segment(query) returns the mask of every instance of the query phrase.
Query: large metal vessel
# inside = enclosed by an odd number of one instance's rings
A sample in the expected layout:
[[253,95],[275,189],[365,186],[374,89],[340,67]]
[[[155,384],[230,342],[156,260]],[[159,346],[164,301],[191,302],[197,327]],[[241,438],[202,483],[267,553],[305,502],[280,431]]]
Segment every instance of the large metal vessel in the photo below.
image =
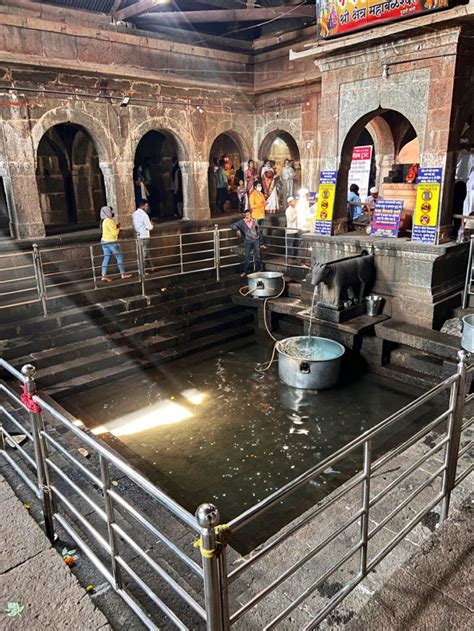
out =
[[321,390],[331,388],[337,384],[339,377],[341,359],[345,351],[344,346],[337,342],[326,338],[309,336],[298,336],[284,339],[277,342],[276,346],[279,356],[279,376],[284,383],[290,386],[301,389]]
[[462,348],[470,353],[474,353],[474,316],[472,313],[471,315],[467,315],[462,318],[463,327],[461,344]]
[[279,272],[268,271],[270,272],[255,272],[247,275],[249,294],[254,297],[262,298],[275,296],[280,293],[283,287],[283,274]]

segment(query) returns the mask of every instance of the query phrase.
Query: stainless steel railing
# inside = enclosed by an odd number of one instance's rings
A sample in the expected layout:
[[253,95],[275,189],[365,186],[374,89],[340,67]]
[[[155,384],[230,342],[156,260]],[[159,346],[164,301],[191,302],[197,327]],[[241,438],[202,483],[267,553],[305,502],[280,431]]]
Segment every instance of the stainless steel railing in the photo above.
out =
[[[250,612],[258,610],[260,604],[300,570],[356,524],[360,532],[354,543],[333,560],[332,564],[311,582],[275,615],[275,598],[270,607],[258,613],[259,624],[265,629],[271,629],[280,624],[332,576],[358,554],[358,571],[338,589],[320,609],[312,613],[308,621],[300,628],[313,629],[399,544],[430,511],[440,504],[440,521],[448,516],[451,493],[474,469],[471,461],[460,471],[467,455],[472,451],[474,443],[469,439],[460,449],[460,438],[472,427],[473,417],[464,420],[465,405],[474,399],[474,395],[466,395],[468,374],[474,370],[474,366],[466,366],[466,354],[461,350],[457,373],[346,445],[335,453],[231,521],[226,527],[226,537],[220,541],[221,548],[225,549],[230,533],[234,534],[253,522],[254,527],[264,520],[269,509],[287,500],[307,484],[357,451],[362,450],[361,472],[319,503],[302,518],[264,545],[233,569],[222,561],[222,551],[216,563],[219,570],[219,584],[212,598],[222,600],[221,611],[227,611],[228,594],[237,578],[241,584],[253,569],[248,579],[249,584],[269,569],[258,562],[279,548],[278,567],[284,565],[285,553],[293,549],[292,536],[310,523],[317,532],[318,524],[328,525],[328,520],[335,518],[327,510],[348,496],[359,487],[361,492],[361,503],[347,519],[338,519],[331,527],[329,534],[265,585],[228,615],[216,623],[218,629],[225,629],[243,619]],[[378,459],[374,459],[374,442],[415,411],[441,395],[449,392],[449,403],[444,410],[408,439]],[[438,433],[433,445],[420,457],[376,494],[371,493],[371,483],[383,468],[434,431]],[[435,492],[415,515],[379,550],[372,554],[372,545],[382,530],[427,489]],[[403,483],[440,452],[444,453],[441,463],[420,485],[405,490]],[[393,490],[402,491],[397,505],[374,526],[371,517],[374,511]],[[219,547],[219,529],[216,523],[217,529],[217,547]],[[261,623],[264,613],[269,618]]]
[[[182,613],[169,606],[161,589],[159,595],[127,555],[127,550],[137,555],[157,580],[161,580],[197,618],[191,625],[198,629],[199,620],[210,630],[227,629],[261,606],[265,600],[351,528],[357,527],[359,536],[276,614],[273,605],[258,614],[268,616],[264,629],[271,629],[280,624],[334,574],[358,554],[358,569],[319,610],[313,612],[303,628],[311,629],[318,625],[411,531],[429,512],[440,504],[440,521],[447,518],[451,493],[474,469],[472,462],[466,459],[474,445],[465,435],[471,430],[474,417],[466,418],[466,406],[474,400],[474,394],[467,394],[468,377],[474,370],[474,365],[467,366],[465,353],[461,350],[456,373],[355,439],[224,526],[220,526],[218,509],[211,504],[199,506],[196,518],[82,428],[80,421],[69,416],[47,396],[36,392],[33,366],[24,366],[20,372],[0,358],[0,366],[21,383],[23,390],[21,397],[6,383],[0,382],[5,401],[0,410],[8,423],[27,437],[27,446],[15,445],[12,433],[5,424],[0,424],[0,454],[41,501],[47,535],[53,540],[58,527],[64,530],[148,628],[157,629],[150,611],[140,602],[131,586],[138,588],[177,628],[186,628]],[[265,520],[270,509],[287,500],[327,470],[358,452],[362,453],[360,471],[292,524],[234,567],[229,566],[226,550],[234,535],[250,524]],[[414,412],[423,409],[444,393],[449,395],[448,403],[411,436],[379,458],[374,458],[374,444]],[[266,572],[259,562],[278,549],[278,574],[233,610],[228,603],[239,601],[229,597],[235,587],[253,572]],[[429,448],[377,492],[372,492],[373,481],[391,464],[430,434]],[[418,497],[428,489],[434,493],[390,541],[372,551],[374,539]],[[293,549],[293,537],[306,526],[324,524],[330,532],[286,567],[287,552]],[[160,564],[164,549],[171,557],[171,563],[180,564],[198,580],[202,587],[197,598]],[[183,527],[187,535],[200,534],[201,565],[172,540],[169,531]],[[137,488],[150,506],[149,515],[118,487],[110,482],[118,472]],[[361,499],[347,518],[335,520],[329,509],[345,498],[355,503],[353,493],[359,489]],[[428,478],[416,486],[403,487],[408,479],[441,452],[443,457],[433,471],[428,468]],[[400,493],[397,505],[376,523],[371,518],[374,510],[396,489]],[[70,447],[72,435],[94,455],[95,466],[81,462]],[[159,555],[155,558],[137,535],[137,528],[160,544]],[[165,511],[166,532],[155,524],[153,518],[157,511]],[[98,490],[98,498],[85,490],[84,480]],[[88,515],[91,509],[99,526]],[[84,502],[81,509],[72,498]],[[68,433],[57,432],[56,425]],[[126,528],[129,521],[133,524],[132,530]]]
[[474,277],[473,279],[474,251],[474,234],[472,234],[470,239],[470,243],[468,259],[466,270],[465,285],[464,284],[463,301],[462,306],[464,310],[468,306],[469,302],[469,297],[474,294],[473,287]]
[[[111,283],[101,281],[101,268],[104,255],[100,243],[71,245],[54,248],[40,248],[35,244],[30,252],[9,254],[0,256],[0,309],[25,304],[40,303],[45,316],[54,308],[52,302],[59,298],[92,292],[96,293],[109,288]],[[123,239],[118,241],[126,272],[132,276],[122,280],[113,256],[109,263],[107,276],[121,286],[136,286],[141,295],[146,297],[148,284],[159,279],[181,277],[198,272],[214,272],[218,281],[222,270],[241,265],[240,239],[231,228],[220,228],[216,224],[213,229],[155,236],[151,237],[147,248],[141,239]],[[311,246],[304,236],[277,226],[264,225],[265,245],[264,258],[266,263],[283,266],[287,269],[309,267],[311,263]]]
[[[0,427],[0,454],[41,501],[46,533],[53,542],[59,528],[68,535],[149,629],[159,629],[150,610],[146,609],[136,594],[137,588],[179,629],[189,628],[181,619],[182,611],[177,614],[165,600],[164,591],[151,587],[146,580],[146,568],[182,601],[182,607],[187,608],[194,614],[195,624],[204,624],[207,618],[203,598],[190,593],[160,562],[165,550],[175,564],[180,564],[202,584],[205,578],[204,568],[154,523],[158,511],[162,511],[170,530],[180,528],[179,539],[185,534],[189,535],[189,551],[193,550],[192,539],[201,529],[192,515],[113,452],[85,431],[77,419],[67,417],[49,397],[36,392],[33,367],[28,365],[19,372],[1,358],[0,367],[21,382],[23,392],[20,396],[4,382],[0,382],[4,403],[0,407],[1,416],[28,438],[25,446],[16,445],[13,433],[2,423]],[[88,451],[94,464],[89,459],[82,463],[71,448],[72,435]],[[114,487],[112,475],[133,484],[133,492],[126,495],[119,485]],[[141,496],[140,507],[135,506],[137,493]],[[65,441],[59,428],[68,432]],[[140,543],[147,536],[147,547]],[[151,549],[159,545],[154,557]],[[133,558],[138,556],[140,564],[134,563]],[[143,510],[149,504],[153,510]],[[136,531],[142,532],[141,540]]]

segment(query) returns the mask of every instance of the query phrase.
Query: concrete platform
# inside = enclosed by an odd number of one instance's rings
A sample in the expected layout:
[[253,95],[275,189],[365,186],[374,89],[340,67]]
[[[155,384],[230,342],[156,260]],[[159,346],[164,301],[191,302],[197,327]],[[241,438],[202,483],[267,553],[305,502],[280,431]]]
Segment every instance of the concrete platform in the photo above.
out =
[[[65,629],[72,631],[104,631],[112,629],[100,610],[96,608],[88,594],[80,585],[55,549],[50,544],[40,527],[24,507],[4,478],[0,475],[0,513],[2,517],[0,524],[0,628],[5,631],[12,629],[22,629],[30,631],[58,630]],[[24,608],[16,615],[8,615],[9,603],[17,603]]]

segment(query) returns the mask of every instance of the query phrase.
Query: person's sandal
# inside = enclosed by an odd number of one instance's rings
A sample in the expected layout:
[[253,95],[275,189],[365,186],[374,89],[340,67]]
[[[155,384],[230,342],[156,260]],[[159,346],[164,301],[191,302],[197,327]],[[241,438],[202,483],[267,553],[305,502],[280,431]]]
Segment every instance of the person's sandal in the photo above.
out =
[[132,275],[130,274],[122,274],[121,277],[123,279],[128,279],[132,277]]
[[103,282],[111,282],[111,279],[105,276],[102,276],[100,280]]

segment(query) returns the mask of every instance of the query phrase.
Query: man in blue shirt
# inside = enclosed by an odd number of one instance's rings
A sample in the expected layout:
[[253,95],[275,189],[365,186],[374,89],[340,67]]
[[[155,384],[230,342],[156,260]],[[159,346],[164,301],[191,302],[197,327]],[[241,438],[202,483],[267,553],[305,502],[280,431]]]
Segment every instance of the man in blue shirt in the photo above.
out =
[[349,224],[353,221],[358,219],[362,213],[361,199],[359,195],[359,187],[355,184],[351,184],[350,187],[348,197],[348,208]]
[[217,197],[217,203],[216,203],[218,212],[223,213],[224,211],[224,205],[227,198],[228,188],[228,182],[226,173],[224,167],[224,161],[220,160],[218,169],[216,173]]

